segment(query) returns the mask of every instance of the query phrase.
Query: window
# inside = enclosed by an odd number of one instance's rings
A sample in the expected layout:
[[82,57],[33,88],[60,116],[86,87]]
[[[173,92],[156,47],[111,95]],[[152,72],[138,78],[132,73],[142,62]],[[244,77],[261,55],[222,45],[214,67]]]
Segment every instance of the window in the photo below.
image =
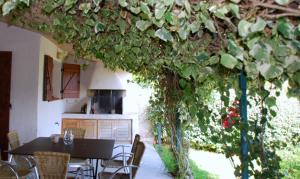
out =
[[99,114],[122,114],[123,112],[123,97],[124,91],[122,90],[94,90],[94,94],[92,98],[92,113]]

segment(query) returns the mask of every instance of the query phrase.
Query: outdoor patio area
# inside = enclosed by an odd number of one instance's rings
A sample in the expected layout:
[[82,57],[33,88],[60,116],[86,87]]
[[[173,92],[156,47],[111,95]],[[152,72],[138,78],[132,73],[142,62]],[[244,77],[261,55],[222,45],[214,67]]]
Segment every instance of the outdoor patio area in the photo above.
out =
[[81,0],[0,0],[0,178],[55,179],[125,179],[257,179],[300,179],[300,0]]

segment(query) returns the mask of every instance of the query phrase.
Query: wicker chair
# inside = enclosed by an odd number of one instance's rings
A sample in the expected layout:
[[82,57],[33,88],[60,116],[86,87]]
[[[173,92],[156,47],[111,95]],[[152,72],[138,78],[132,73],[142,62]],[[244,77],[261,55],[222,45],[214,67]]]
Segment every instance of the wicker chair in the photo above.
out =
[[[13,159],[16,165],[17,170],[21,170],[24,171],[29,170],[30,172],[33,168],[35,171],[36,175],[38,175],[37,173],[36,164],[33,158],[30,156],[11,155],[9,159],[10,164],[11,163]],[[18,133],[16,131],[12,131],[7,134],[7,135],[9,143],[11,150],[13,150],[19,147],[20,146],[20,142]]]
[[18,169],[13,165],[10,164],[10,163],[0,160],[0,178],[3,179],[26,179],[35,178],[34,174],[29,170],[22,170]]
[[[116,154],[109,160],[103,160],[101,161],[101,165],[103,168],[104,171],[106,167],[107,168],[119,168],[125,165],[129,165],[131,163],[133,155],[134,154],[136,150],[137,144],[140,140],[140,135],[138,134],[136,134],[134,140],[133,144],[132,145],[130,154],[125,152],[125,147],[129,147],[130,146],[119,145],[115,147],[114,148],[114,149],[122,147],[121,148],[121,152]],[[126,159],[128,160],[125,160]]]
[[[77,173],[79,168],[81,168],[86,169],[83,171],[92,171],[93,173],[89,175],[84,175],[87,176],[92,176],[94,172],[94,168],[93,167],[87,159],[75,158],[71,158],[69,163],[69,167],[72,168],[76,168],[76,170],[74,171],[69,171],[67,172],[75,174]],[[66,131],[72,131],[73,136],[74,134],[74,138],[76,138],[81,139],[85,137],[86,129],[82,128],[65,128],[64,130],[63,128],[63,132],[62,136],[65,132]]]
[[[137,171],[143,156],[145,149],[145,144],[142,142],[137,142],[137,146],[131,164],[123,166],[119,168],[114,172],[111,172],[103,171],[98,174],[100,179],[113,179],[111,178],[118,179],[131,179],[135,178]],[[122,173],[121,172],[125,169],[127,169],[128,172]]]
[[68,163],[70,159],[70,155],[65,153],[51,152],[35,152],[34,155],[36,161],[39,174],[41,179],[65,179],[67,176]]

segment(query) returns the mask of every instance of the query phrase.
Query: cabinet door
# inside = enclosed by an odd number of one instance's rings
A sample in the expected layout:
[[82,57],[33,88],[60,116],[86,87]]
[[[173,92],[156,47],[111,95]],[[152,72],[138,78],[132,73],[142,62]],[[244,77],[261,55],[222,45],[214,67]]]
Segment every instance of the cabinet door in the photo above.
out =
[[101,139],[114,139],[114,132],[113,134],[114,129],[112,128],[114,128],[114,124],[113,120],[98,120],[98,138]]
[[131,143],[132,129],[132,124],[131,120],[114,120],[115,128],[115,138],[117,143]]
[[85,138],[87,138],[96,139],[97,137],[97,120],[90,120],[82,119],[84,120],[79,120],[79,127],[82,128],[86,129]]
[[62,128],[61,133],[63,133],[63,130],[66,128],[79,128],[80,123],[78,122],[81,120],[75,119],[63,119],[62,122]]

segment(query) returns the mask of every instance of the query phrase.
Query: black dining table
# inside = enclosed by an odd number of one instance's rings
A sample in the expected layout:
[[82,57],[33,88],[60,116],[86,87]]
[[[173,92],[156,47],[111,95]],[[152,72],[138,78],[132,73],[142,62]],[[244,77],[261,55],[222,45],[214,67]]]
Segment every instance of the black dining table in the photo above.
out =
[[73,158],[96,159],[96,167],[94,175],[94,179],[97,176],[98,164],[99,159],[104,160],[109,160],[112,156],[115,140],[107,139],[74,139],[72,145],[65,145],[61,137],[58,143],[53,143],[50,137],[39,137],[30,142],[23,145],[13,150],[9,151],[10,154],[17,155],[33,155],[34,152],[38,151],[57,152],[68,153]]

